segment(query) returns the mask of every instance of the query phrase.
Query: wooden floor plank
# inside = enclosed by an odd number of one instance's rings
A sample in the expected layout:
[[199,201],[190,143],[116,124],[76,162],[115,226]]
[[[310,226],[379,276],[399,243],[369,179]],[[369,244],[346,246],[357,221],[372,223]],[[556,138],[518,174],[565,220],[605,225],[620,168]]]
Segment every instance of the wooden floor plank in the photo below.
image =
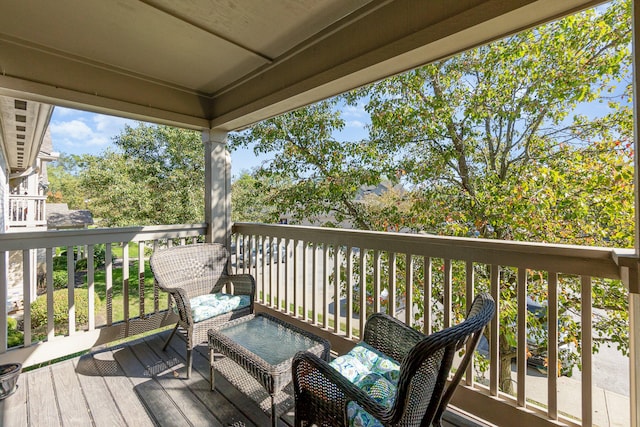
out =
[[31,371],[27,373],[27,380],[29,393],[27,401],[28,403],[28,420],[33,425],[59,426],[60,422],[56,400],[50,369],[47,367],[42,369]]
[[154,367],[154,377],[165,390],[169,397],[174,401],[176,405],[194,426],[211,426],[222,427],[222,424],[215,418],[213,413],[196,397],[186,385],[184,380],[174,369],[175,366],[183,366],[183,362],[178,358],[173,358],[165,354],[161,357],[150,348],[146,342],[131,347],[138,359],[145,365]]
[[[214,413],[216,419],[224,426],[235,425],[243,425],[248,426],[254,423],[239,410],[221,393],[211,391],[208,377],[201,374],[200,370],[194,367],[192,374],[190,379],[182,379],[183,383],[193,392],[196,397]],[[169,346],[166,351],[161,350],[164,345],[164,338],[157,336],[147,338],[150,348],[154,350],[160,357],[167,357],[179,360],[184,360],[184,348],[182,354],[177,352],[173,347]]]
[[[271,421],[270,414],[268,414],[260,407],[259,403],[250,397],[227,380],[224,375],[218,374],[215,378],[215,389],[221,393],[249,418],[258,426],[271,425]],[[210,373],[209,352],[207,345],[199,345],[194,351],[194,368],[198,369],[202,375],[206,375],[207,379]],[[249,393],[253,395],[257,394],[267,396],[266,390],[247,374],[247,383],[253,383],[256,393]],[[278,418],[278,427],[287,427],[288,424]],[[243,370],[239,366],[229,360],[229,365],[235,365],[233,369]]]
[[[155,423],[161,426],[171,426],[188,425],[183,413],[179,410],[163,388],[153,377],[153,367],[145,366],[139,361],[129,346],[125,346],[113,356],[118,362],[132,382],[136,393],[147,409],[148,413],[152,416]],[[131,346],[139,345],[138,341]]]
[[125,426],[126,424],[112,396],[93,359],[93,354],[88,354],[73,360],[79,382],[87,399],[87,403],[91,412],[91,416],[93,421],[96,426]]
[[18,387],[14,394],[0,401],[0,427],[23,426],[27,426],[27,398],[28,394],[26,377],[26,373],[22,373],[18,378],[17,383]]
[[[18,380],[18,388],[15,394],[0,402],[0,427],[32,427],[66,425],[127,425],[133,427],[206,425],[242,427],[271,426],[270,414],[261,408],[266,391],[237,365],[227,359],[220,359],[226,363],[216,365],[221,369],[229,369],[224,373],[237,382],[237,374],[256,383],[248,386],[243,382],[240,390],[221,373],[216,376],[216,391],[209,391],[209,357],[207,345],[199,345],[194,352],[192,379],[174,378],[174,371],[184,375],[184,342],[174,339],[166,352],[161,349],[168,332],[154,335],[46,367],[22,373]],[[293,412],[287,412],[278,419],[278,427],[287,427],[293,425]],[[259,393],[258,402],[247,396],[255,398]]]
[[75,371],[73,361],[66,361],[51,366],[51,371],[57,398],[58,405],[60,412],[61,421],[63,426],[86,426],[91,425],[91,418],[88,407]]
[[123,347],[120,347],[98,353],[94,355],[94,360],[98,361],[97,366],[98,370],[103,377],[107,386],[111,392],[112,396],[116,396],[115,402],[119,409],[127,425],[138,427],[150,427],[154,426],[152,418],[136,393],[132,382],[126,375],[122,368],[115,359],[114,352],[118,352]]

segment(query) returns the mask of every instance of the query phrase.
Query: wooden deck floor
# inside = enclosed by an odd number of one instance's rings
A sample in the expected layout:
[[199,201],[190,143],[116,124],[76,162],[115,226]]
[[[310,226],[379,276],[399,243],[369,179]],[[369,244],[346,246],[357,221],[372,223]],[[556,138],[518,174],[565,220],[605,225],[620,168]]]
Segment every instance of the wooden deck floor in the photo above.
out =
[[[165,353],[161,349],[168,331],[151,336],[20,374],[17,392],[0,403],[0,426],[135,426],[270,426],[270,399],[265,390],[231,361],[222,357],[216,364],[222,375],[216,375],[216,392],[211,392],[209,386],[208,352],[204,344],[194,351],[194,367],[190,380],[184,379],[184,342],[175,338]],[[288,389],[278,396],[279,406],[278,426],[283,427],[293,425],[293,399]]]

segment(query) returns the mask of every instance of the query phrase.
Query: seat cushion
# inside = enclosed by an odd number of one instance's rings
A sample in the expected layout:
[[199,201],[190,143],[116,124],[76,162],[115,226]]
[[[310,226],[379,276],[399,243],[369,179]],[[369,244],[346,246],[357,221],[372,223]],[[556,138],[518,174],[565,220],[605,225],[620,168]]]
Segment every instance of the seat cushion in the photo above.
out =
[[[394,404],[400,367],[398,362],[373,348],[365,343],[359,343],[350,352],[333,360],[330,364],[350,381],[368,394],[379,403],[389,408]],[[381,426],[380,422],[354,402],[349,402],[347,409],[350,425],[368,427]]]
[[195,297],[190,300],[191,309],[193,321],[197,323],[228,312],[250,306],[250,295],[235,295],[220,293],[213,293]]

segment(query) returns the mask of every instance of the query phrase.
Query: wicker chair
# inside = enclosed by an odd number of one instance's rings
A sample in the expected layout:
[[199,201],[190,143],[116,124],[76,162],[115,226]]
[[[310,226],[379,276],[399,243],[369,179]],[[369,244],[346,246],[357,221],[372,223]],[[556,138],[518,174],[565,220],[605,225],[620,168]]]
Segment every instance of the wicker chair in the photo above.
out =
[[[354,413],[373,419],[373,425],[396,426],[441,426],[441,417],[466,369],[484,329],[494,314],[495,303],[489,294],[481,294],[476,297],[465,321],[457,325],[426,336],[385,314],[377,313],[370,316],[366,323],[363,340],[366,347],[385,358],[396,361],[394,387],[387,388],[388,394],[381,393],[385,388],[373,373],[358,376],[376,384],[365,391],[361,383],[357,385],[334,368],[336,360],[330,364],[308,353],[298,353],[293,360],[293,376],[295,399],[295,425],[347,426]],[[465,353],[454,377],[447,383],[454,356],[468,341],[472,350]],[[369,353],[367,360],[372,360]]]
[[[164,350],[179,328],[179,336],[186,341],[187,378],[191,376],[192,362],[192,350],[196,345],[207,341],[207,332],[213,326],[253,313],[255,293],[255,280],[250,274],[230,275],[226,274],[229,254],[224,245],[213,243],[206,243],[172,247],[154,252],[150,259],[150,265],[157,284],[160,289],[169,293],[175,303],[179,320],[164,346]],[[227,293],[222,292],[225,285],[227,286]]]

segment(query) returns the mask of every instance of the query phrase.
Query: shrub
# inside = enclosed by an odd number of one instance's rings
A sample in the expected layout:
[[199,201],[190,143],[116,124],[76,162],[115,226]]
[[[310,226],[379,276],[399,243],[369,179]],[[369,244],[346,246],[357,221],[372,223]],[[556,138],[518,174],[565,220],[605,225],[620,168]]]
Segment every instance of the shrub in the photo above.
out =
[[23,345],[24,341],[24,335],[22,331],[17,330],[17,320],[11,317],[7,317],[7,336],[8,340],[7,343],[8,347],[13,347]]
[[7,317],[7,326],[8,330],[17,330],[17,321],[15,318],[11,317]]
[[59,271],[53,271],[53,286],[55,290],[60,289],[67,288],[68,282],[68,276],[66,270],[62,271],[57,270]]
[[67,267],[67,259],[66,255],[64,256],[57,256],[52,258],[53,267],[53,271],[62,270],[66,271]]
[[[53,291],[54,323],[57,325],[63,326],[68,324],[68,291],[64,289]],[[78,287],[75,291],[75,319],[77,327],[88,323],[88,291]],[[33,327],[47,326],[47,294],[38,297],[31,305],[31,322]],[[97,293],[95,296],[95,310],[98,311],[101,306],[102,302]]]

